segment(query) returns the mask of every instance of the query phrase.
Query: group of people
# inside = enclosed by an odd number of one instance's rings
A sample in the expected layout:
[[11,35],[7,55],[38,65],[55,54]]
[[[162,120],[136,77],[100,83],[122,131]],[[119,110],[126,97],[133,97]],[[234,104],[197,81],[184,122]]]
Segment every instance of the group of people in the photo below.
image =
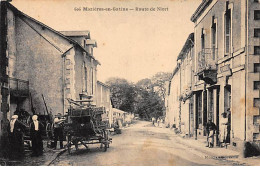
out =
[[[8,153],[8,157],[12,160],[19,160],[23,158],[25,156],[24,151],[24,133],[28,130],[25,124],[18,120],[19,116],[17,115],[13,115],[9,123],[7,128],[8,138],[8,152],[12,153]],[[41,156],[43,153],[43,138],[42,138],[44,130],[44,126],[39,120],[38,122],[38,118],[37,114],[32,116],[32,121],[29,125],[30,139],[31,139],[32,147],[32,152],[31,156]],[[53,126],[54,130],[54,147],[52,148],[56,149],[57,145],[57,141],[60,141],[60,147],[62,150],[63,146],[63,125],[62,127],[63,120],[61,119],[61,115],[58,115],[58,116],[54,118]]]
[[152,117],[152,123],[155,127],[157,124],[157,127],[162,127],[162,126],[164,122],[163,123],[163,118],[158,117],[157,119],[157,121],[155,117]]
[[[221,114],[222,116],[220,124],[221,129],[219,134],[219,138],[220,146],[223,147],[227,147],[227,144],[230,140],[230,128],[231,124],[230,120],[231,114],[229,107],[226,112],[224,112]],[[207,140],[207,144],[206,147],[212,148],[214,144],[214,135],[215,135],[217,130],[217,126],[212,122],[212,118],[210,117],[206,125]]]

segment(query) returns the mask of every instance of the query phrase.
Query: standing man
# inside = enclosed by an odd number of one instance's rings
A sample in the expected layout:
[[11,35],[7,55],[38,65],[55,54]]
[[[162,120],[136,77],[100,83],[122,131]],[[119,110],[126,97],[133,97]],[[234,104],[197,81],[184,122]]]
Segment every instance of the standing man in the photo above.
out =
[[206,147],[212,148],[214,144],[214,136],[216,128],[216,125],[213,123],[211,118],[210,117],[206,125],[207,137],[207,145]]
[[54,120],[54,126],[53,124],[54,130],[54,149],[58,148],[57,147],[57,142],[60,141],[60,149],[63,149],[63,142],[64,138],[63,133],[63,127],[64,123],[63,125],[64,121],[61,119],[61,115],[62,114],[58,113]]
[[33,115],[32,118],[33,121],[30,126],[30,133],[32,141],[32,150],[33,152],[31,156],[39,156],[43,154],[43,143],[42,139],[43,125],[38,121],[38,117],[37,115]]
[[11,120],[7,128],[8,132],[8,140],[9,146],[8,144],[9,152],[9,158],[14,160],[18,159],[18,160],[23,158],[24,156],[24,139],[23,137],[26,126],[19,121],[18,119],[18,115],[13,115],[11,118]]
[[221,127],[220,140],[220,144],[221,142],[220,146],[223,147],[225,146],[227,149],[227,142],[228,126],[228,119],[227,114],[228,113],[224,112],[220,115],[222,115],[221,122],[220,120]]

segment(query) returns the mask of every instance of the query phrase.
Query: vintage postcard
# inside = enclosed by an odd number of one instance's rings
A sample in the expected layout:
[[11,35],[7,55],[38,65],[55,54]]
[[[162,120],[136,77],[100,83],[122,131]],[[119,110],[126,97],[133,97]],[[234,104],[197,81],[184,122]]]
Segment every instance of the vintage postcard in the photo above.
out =
[[5,166],[260,166],[260,26],[260,0],[254,0],[47,0],[0,0],[0,151],[0,165]]

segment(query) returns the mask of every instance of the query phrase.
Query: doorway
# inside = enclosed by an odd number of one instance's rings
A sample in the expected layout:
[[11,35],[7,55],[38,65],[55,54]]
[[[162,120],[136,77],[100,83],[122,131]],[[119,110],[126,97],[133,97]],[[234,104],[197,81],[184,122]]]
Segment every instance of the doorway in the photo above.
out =
[[229,143],[230,143],[230,139],[231,127],[231,110],[230,112],[231,108],[231,85],[228,85],[224,87],[224,110],[227,114],[228,121],[227,130],[226,142]]

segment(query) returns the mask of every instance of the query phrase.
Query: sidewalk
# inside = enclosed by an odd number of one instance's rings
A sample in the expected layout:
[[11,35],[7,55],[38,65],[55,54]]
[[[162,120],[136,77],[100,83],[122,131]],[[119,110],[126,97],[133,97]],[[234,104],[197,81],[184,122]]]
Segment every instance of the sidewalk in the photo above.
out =
[[191,151],[201,157],[207,159],[222,159],[226,160],[233,161],[236,163],[238,163],[251,166],[259,166],[260,164],[260,156],[254,157],[245,158],[241,157],[239,151],[236,151],[224,148],[216,147],[210,148],[206,147],[206,140],[202,139],[195,140],[194,138],[185,138],[183,137],[179,134],[174,134],[172,130],[170,130],[173,134],[175,137],[171,139],[177,139],[178,142],[180,142],[190,148],[190,152]]
[[44,151],[42,156],[36,157],[31,157],[31,151],[27,150],[25,152],[25,157],[23,160],[19,161],[15,161],[3,160],[5,161],[5,165],[10,166],[47,166],[51,164],[56,158],[64,152],[67,150],[65,149],[60,149],[54,150],[47,147],[47,141],[44,141],[43,143]]

